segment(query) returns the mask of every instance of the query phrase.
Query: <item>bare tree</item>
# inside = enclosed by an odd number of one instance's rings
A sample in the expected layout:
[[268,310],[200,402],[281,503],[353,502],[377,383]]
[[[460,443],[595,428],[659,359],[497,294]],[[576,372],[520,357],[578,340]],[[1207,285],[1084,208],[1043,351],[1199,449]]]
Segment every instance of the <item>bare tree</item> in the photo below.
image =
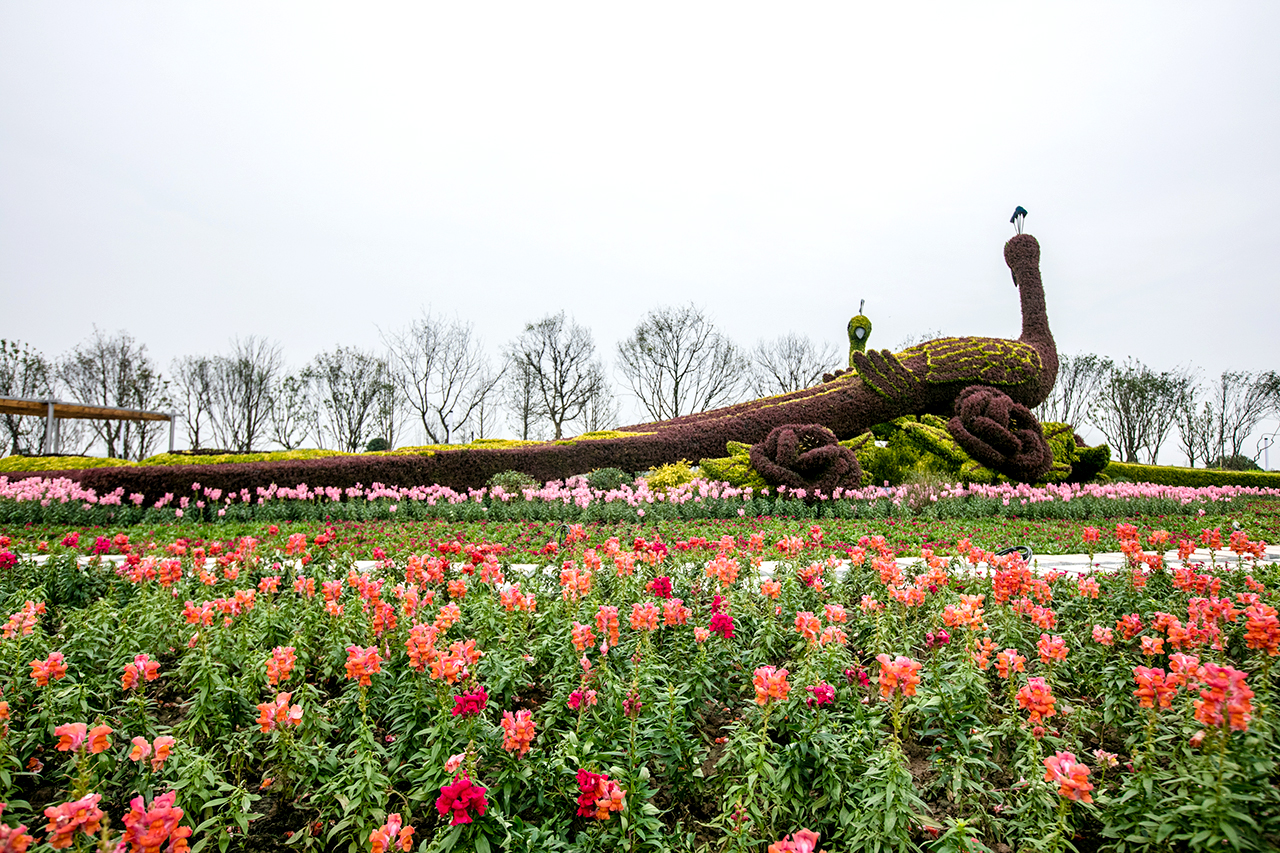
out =
[[565,425],[582,417],[591,401],[606,384],[603,368],[595,353],[595,346],[590,330],[576,324],[562,311],[525,326],[524,332],[508,347],[508,360],[530,381],[536,415],[551,424],[554,439],[563,438]]
[[250,336],[244,339],[234,338],[230,354],[211,359],[212,380],[210,388],[214,414],[213,425],[216,438],[223,447],[240,452],[249,452],[258,440],[265,437],[269,418],[271,393],[282,369],[283,362],[278,345],[256,336]]
[[1196,388],[1193,386],[1188,388],[1179,407],[1177,417],[1181,448],[1186,456],[1190,467],[1195,467],[1198,459],[1207,466],[1221,453],[1215,454],[1215,420],[1212,408],[1198,397]]
[[1178,417],[1179,408],[1193,380],[1189,372],[1182,369],[1157,373],[1138,361],[1128,360],[1121,366],[1113,367],[1105,383],[1101,386],[1094,424],[1101,430],[1115,450],[1128,462],[1138,462],[1140,452],[1146,451],[1148,464],[1156,464],[1160,448]]
[[501,395],[509,416],[511,425],[515,428],[521,440],[539,439],[543,435],[540,431],[534,373],[533,369],[518,361],[512,361],[505,372],[501,388]]
[[631,389],[654,421],[702,411],[731,402],[738,391],[748,363],[735,344],[721,333],[701,310],[691,304],[680,308],[662,308],[649,312],[630,337],[618,344],[619,366]]
[[[21,342],[0,339],[0,396],[35,399],[52,397],[53,392],[54,369],[43,355]],[[0,420],[4,428],[10,453],[35,451],[41,453],[48,452],[52,448],[45,448],[45,424],[42,418],[5,414]]]
[[184,407],[184,426],[191,449],[200,449],[203,441],[212,430],[212,420],[214,412],[213,393],[215,374],[213,359],[205,356],[186,356],[173,360],[171,367],[179,401]]
[[390,367],[388,363],[386,380],[380,392],[375,399],[372,414],[372,426],[374,435],[386,440],[388,449],[394,449],[399,434],[402,421],[401,397],[397,388],[390,376]]
[[751,353],[752,370],[751,379],[752,392],[757,396],[764,397],[803,389],[819,383],[824,373],[841,366],[839,351],[828,343],[817,347],[809,337],[790,333],[768,341],[760,340]]
[[268,437],[287,451],[301,446],[313,434],[319,444],[319,415],[311,384],[304,375],[286,375],[277,385],[271,399]]
[[375,420],[374,412],[379,396],[385,394],[391,378],[387,362],[370,353],[353,348],[339,346],[331,351],[318,354],[304,372],[315,391],[324,415],[322,438],[327,434],[340,450],[358,452],[371,439]]
[[1258,425],[1274,408],[1274,389],[1278,383],[1277,374],[1269,372],[1255,374],[1245,371],[1224,371],[1216,384],[1210,386],[1206,406],[1213,419],[1214,454],[1207,458],[1208,464],[1220,464],[1222,459],[1242,455],[1245,441]]
[[434,317],[428,312],[401,331],[383,336],[391,355],[392,377],[406,404],[418,416],[429,443],[448,445],[455,435],[477,412],[490,395],[494,394],[503,373],[492,371],[480,340],[475,337],[471,325]]
[[582,417],[584,427],[587,432],[592,432],[610,429],[618,425],[620,414],[620,407],[609,387],[608,383],[602,383],[588,401]]
[[1043,422],[1068,423],[1078,430],[1084,423],[1088,422],[1094,408],[1099,390],[1111,375],[1114,365],[1110,359],[1095,354],[1085,353],[1070,355],[1060,353],[1057,377],[1050,396],[1034,411],[1037,418]]
[[[59,377],[77,401],[91,405],[148,410],[157,410],[169,405],[168,385],[147,354],[145,345],[140,345],[124,331],[109,339],[96,327],[92,339],[74,349],[61,363],[58,370]],[[148,421],[92,420],[92,430],[105,445],[109,457],[143,459],[149,452],[160,432],[162,422]]]
[[900,352],[913,346],[930,341],[940,339],[947,336],[941,331],[935,329],[913,334],[909,334],[900,339],[893,351],[894,352]]

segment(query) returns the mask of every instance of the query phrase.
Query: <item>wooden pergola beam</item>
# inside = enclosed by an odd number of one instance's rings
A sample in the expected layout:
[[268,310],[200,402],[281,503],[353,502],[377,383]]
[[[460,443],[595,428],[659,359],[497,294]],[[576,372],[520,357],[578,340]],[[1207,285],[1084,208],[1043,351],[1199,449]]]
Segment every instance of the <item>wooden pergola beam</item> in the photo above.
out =
[[[91,419],[145,421],[171,421],[171,415],[167,413],[69,403],[53,402],[53,417],[61,419]],[[48,413],[48,401],[11,398],[0,398],[0,414],[12,414],[45,417]]]
[[169,451],[173,452],[175,441],[175,414],[171,413],[60,402],[56,400],[0,397],[0,414],[11,414],[42,417],[46,418],[46,450],[56,452],[60,441],[59,432],[56,428],[56,421],[66,419],[115,420],[136,421],[168,421],[170,425]]

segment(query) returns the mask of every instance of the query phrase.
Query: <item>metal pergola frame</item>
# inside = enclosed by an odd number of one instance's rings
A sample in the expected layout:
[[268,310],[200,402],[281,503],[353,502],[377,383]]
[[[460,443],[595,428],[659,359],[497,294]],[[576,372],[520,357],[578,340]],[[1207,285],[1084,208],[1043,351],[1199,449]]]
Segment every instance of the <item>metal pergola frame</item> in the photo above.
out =
[[161,412],[64,402],[54,399],[41,399],[0,397],[0,414],[10,414],[45,417],[46,422],[45,445],[47,452],[60,452],[60,432],[56,422],[63,419],[115,420],[141,421],[168,421],[170,425],[169,436],[169,452],[173,452],[175,445],[175,431],[177,412]]

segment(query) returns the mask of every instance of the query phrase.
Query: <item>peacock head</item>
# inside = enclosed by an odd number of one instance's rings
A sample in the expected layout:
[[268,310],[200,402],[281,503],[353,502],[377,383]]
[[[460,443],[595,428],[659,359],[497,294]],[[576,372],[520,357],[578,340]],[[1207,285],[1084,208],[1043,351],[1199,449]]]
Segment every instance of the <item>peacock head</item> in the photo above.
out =
[[1013,276],[1014,286],[1019,286],[1018,276],[1020,271],[1037,270],[1039,265],[1040,248],[1036,239],[1029,234],[1018,234],[1007,242],[1004,247],[1004,256]]

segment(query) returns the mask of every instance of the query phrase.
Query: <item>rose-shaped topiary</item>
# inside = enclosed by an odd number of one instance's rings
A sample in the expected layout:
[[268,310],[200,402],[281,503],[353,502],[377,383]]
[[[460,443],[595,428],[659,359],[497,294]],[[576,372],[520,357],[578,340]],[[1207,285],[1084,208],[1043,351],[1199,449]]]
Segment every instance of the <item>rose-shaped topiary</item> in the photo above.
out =
[[839,444],[836,435],[828,428],[819,424],[793,425],[778,426],[770,431],[765,440],[752,446],[750,452],[751,464],[770,485],[782,485],[830,494],[838,487],[857,488],[861,487],[862,471],[856,456],[852,450]]
[[1053,455],[1038,421],[1027,407],[1016,402],[1003,392],[988,386],[976,385],[965,388],[958,396],[954,407],[955,415],[946,426],[959,445],[976,461],[1016,481],[1031,483],[1042,480],[1053,464]]

